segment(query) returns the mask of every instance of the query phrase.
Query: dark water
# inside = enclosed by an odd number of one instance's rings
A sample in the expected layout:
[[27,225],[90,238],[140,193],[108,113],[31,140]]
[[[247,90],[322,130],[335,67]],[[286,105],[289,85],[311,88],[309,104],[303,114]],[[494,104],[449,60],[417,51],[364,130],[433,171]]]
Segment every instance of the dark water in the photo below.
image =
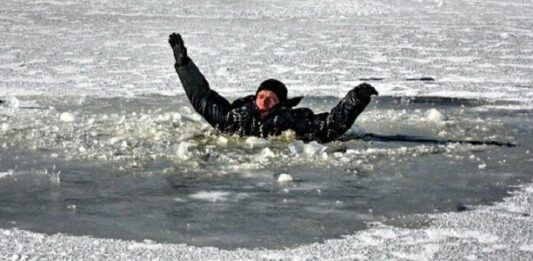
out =
[[[288,135],[267,140],[248,139],[218,134],[189,109],[184,97],[151,96],[128,99],[19,97],[20,107],[0,107],[2,126],[0,130],[0,227],[20,227],[33,231],[140,240],[150,240],[227,248],[247,247],[280,248],[336,238],[368,227],[375,221],[399,226],[420,227],[430,222],[425,213],[457,211],[458,205],[486,205],[501,200],[516,185],[530,182],[532,118],[531,111],[504,109],[506,102],[428,97],[381,97],[373,102],[342,141],[323,145],[301,143]],[[334,105],[336,97],[306,98],[303,105],[321,111]],[[359,140],[364,133],[407,136],[411,141],[381,141],[377,139]],[[464,141],[481,140],[514,143],[515,147],[478,145],[444,142],[448,140]],[[294,182],[279,183],[276,179],[281,172],[291,175]]]

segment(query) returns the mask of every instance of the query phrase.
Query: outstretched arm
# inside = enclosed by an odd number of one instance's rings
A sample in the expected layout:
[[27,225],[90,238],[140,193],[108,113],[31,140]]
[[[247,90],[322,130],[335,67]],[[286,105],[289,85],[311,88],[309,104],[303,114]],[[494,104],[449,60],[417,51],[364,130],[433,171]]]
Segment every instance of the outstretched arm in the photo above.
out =
[[321,142],[329,142],[337,138],[345,133],[351,127],[355,120],[363,111],[369,103],[371,95],[378,95],[378,92],[370,85],[366,83],[363,83],[350,90],[344,98],[328,113],[324,113],[313,115],[312,112],[307,112],[307,118],[308,120],[304,137],[305,139],[314,140]]
[[224,129],[225,117],[231,107],[229,102],[223,97],[216,92],[210,89],[209,84],[192,60],[188,57],[186,48],[180,34],[172,33],[169,37],[169,43],[173,50],[176,63],[175,64],[175,68],[188,98],[196,112],[200,114],[214,127],[221,130]]

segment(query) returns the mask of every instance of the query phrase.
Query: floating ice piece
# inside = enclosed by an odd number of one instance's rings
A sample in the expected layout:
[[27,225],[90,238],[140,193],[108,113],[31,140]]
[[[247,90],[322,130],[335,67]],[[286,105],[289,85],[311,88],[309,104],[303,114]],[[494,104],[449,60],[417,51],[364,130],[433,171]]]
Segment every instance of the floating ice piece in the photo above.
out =
[[288,129],[290,130],[287,130],[283,131],[281,135],[280,136],[282,139],[287,141],[294,140],[296,136],[296,132],[295,131]]
[[7,97],[6,102],[5,100],[5,105],[10,108],[19,108],[20,106],[20,101],[15,97]]
[[303,152],[303,148],[304,144],[302,141],[297,141],[288,145],[289,150],[292,154],[297,155],[301,154]]
[[0,172],[0,178],[2,178],[13,175],[14,171],[11,169],[6,172]]
[[327,148],[326,146],[322,145],[315,141],[313,141],[309,143],[304,145],[303,150],[304,155],[311,157],[318,154],[322,154]]
[[439,122],[446,120],[446,118],[441,112],[434,108],[433,108],[427,111],[426,118],[428,121],[432,121]]
[[237,170],[255,169],[258,169],[262,166],[256,163],[242,163],[237,165],[231,166],[232,169]]
[[109,143],[111,144],[114,144],[121,140],[121,137],[112,137],[109,139]]
[[217,139],[217,144],[220,145],[224,146],[227,145],[228,141],[228,139],[226,137],[220,136]]
[[180,144],[174,145],[171,148],[172,153],[177,156],[177,158],[184,160],[186,160],[190,158],[190,153],[188,150],[191,145],[189,142],[184,142],[186,141],[182,142],[178,143]]
[[477,168],[482,169],[486,169],[487,165],[485,164],[481,164],[477,166],[479,167]]
[[50,183],[51,181],[52,185],[59,186],[61,182],[61,177],[60,179],[61,171],[56,171],[58,172],[52,172],[49,177],[50,179]]
[[171,118],[173,122],[181,121],[182,117],[180,113],[176,112],[172,112],[174,113],[171,113]]
[[62,112],[60,116],[60,120],[64,122],[74,122],[76,118],[75,117],[72,113],[68,112]]
[[261,155],[266,158],[271,158],[275,156],[275,155],[272,151],[272,150],[268,148],[264,148],[261,152]]
[[186,200],[182,198],[178,197],[174,197],[176,198],[173,198],[173,201],[182,203],[185,202],[186,202]]
[[292,176],[288,174],[282,173],[278,176],[277,181],[281,183],[288,182],[292,182],[293,180]]
[[254,137],[248,137],[245,141],[245,143],[249,145],[249,146],[253,148],[253,147],[258,146],[269,144],[269,141],[265,139]]
[[221,201],[226,201],[228,196],[232,195],[231,194],[230,192],[222,191],[199,191],[199,192],[189,195],[189,197],[194,199],[214,202]]
[[9,124],[7,123],[2,123],[0,126],[0,130],[4,132],[6,132],[9,128]]

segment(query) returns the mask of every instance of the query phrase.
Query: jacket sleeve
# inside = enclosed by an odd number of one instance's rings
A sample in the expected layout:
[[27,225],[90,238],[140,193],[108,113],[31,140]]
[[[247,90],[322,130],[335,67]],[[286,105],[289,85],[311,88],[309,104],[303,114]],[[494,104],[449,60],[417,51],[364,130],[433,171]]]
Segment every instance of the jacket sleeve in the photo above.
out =
[[336,139],[347,131],[351,127],[355,120],[370,102],[370,96],[358,97],[355,87],[342,99],[339,102],[329,113],[314,114],[310,109],[297,109],[299,114],[296,118],[303,122],[298,123],[297,122],[295,132],[305,140],[315,140],[321,142],[329,142]]
[[188,98],[196,112],[202,115],[207,122],[214,127],[220,130],[223,130],[225,126],[225,119],[226,115],[231,108],[230,103],[223,97],[216,92],[210,89],[209,84],[203,75],[191,59],[190,58],[187,64],[179,66],[175,63],[175,68],[178,75]]

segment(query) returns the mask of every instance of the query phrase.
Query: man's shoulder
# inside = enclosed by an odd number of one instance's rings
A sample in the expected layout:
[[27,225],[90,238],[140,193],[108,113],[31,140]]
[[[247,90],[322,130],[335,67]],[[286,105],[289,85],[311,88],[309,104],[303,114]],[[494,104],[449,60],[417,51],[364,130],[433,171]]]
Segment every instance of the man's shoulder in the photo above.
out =
[[244,106],[253,105],[254,101],[254,95],[250,95],[248,96],[244,96],[246,97],[239,98],[233,101],[231,105],[232,108],[239,108]]

